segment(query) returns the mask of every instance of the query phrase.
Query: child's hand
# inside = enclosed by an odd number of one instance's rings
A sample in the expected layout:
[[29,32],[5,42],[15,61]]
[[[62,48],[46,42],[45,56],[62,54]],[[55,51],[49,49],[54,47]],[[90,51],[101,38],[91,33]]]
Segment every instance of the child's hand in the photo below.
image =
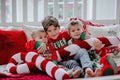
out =
[[41,46],[42,47],[37,48],[38,52],[39,53],[43,53],[47,50],[46,46],[47,45],[43,43]]
[[90,38],[92,36],[90,34],[86,32],[85,39],[85,40]]
[[96,39],[93,43],[96,50],[101,50],[99,49],[103,48],[104,45],[103,45],[101,41],[97,40]]
[[44,53],[47,49],[46,48],[46,44],[45,44],[41,42],[37,41],[35,47],[38,51],[38,53]]
[[85,40],[90,38],[90,34],[87,32],[82,32],[80,36],[80,40]]
[[46,53],[43,54],[43,58],[44,57],[49,60],[53,59],[52,58],[52,54],[44,52]]

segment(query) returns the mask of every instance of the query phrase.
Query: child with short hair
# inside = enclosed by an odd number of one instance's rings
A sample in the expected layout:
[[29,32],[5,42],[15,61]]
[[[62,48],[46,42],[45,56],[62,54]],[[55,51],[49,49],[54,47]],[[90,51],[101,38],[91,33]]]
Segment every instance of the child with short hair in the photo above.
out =
[[[74,55],[70,56],[70,52],[69,52],[63,49],[67,46],[68,46],[68,42],[70,39],[71,38],[68,32],[69,31],[61,31],[60,33],[60,26],[58,21],[55,17],[51,16],[47,16],[42,22],[43,27],[46,32],[48,35],[48,42],[53,45],[57,52],[58,59],[60,59],[57,61],[61,61],[58,63],[61,64],[67,67],[70,67],[71,66],[69,62],[69,60],[73,59],[73,57],[76,57],[79,61],[79,64],[81,61],[82,68],[79,67],[78,69],[80,70],[80,74],[84,73],[83,72],[83,69],[86,70],[91,73],[92,64],[89,58],[87,51],[84,49],[79,50],[79,54],[78,54],[75,56]],[[83,60],[84,59],[86,60]]]

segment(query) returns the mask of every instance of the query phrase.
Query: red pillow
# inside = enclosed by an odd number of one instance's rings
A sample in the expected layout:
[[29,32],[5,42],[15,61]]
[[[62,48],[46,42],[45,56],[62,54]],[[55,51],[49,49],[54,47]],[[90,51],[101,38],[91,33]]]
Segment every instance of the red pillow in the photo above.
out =
[[27,39],[24,32],[21,30],[5,30],[7,31],[3,30],[0,30],[0,64],[4,64],[8,63],[9,60],[11,56],[19,52],[24,51],[25,51],[25,44],[27,40]]
[[7,38],[3,35],[4,33],[0,31],[0,49],[1,51],[4,47],[4,40]]

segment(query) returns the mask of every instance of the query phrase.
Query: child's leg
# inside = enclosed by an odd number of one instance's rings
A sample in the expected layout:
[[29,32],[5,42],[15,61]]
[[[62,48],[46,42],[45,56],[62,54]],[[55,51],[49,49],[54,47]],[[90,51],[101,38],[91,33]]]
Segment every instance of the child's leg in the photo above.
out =
[[61,80],[69,78],[69,75],[64,69],[60,68],[57,66],[52,62],[47,60],[43,57],[37,54],[34,53],[36,52],[29,52],[28,54],[27,52],[27,56],[26,54],[25,60],[29,62],[30,60],[30,62],[34,62],[36,66],[39,70],[41,70],[45,72],[50,76],[56,79],[57,80]]
[[83,69],[87,67],[92,68],[92,63],[89,57],[88,52],[84,49],[80,49],[76,54],[74,57],[74,60],[79,61],[82,66]]
[[24,52],[19,52],[21,53],[18,53],[12,56],[10,60],[9,59],[9,63],[8,63],[6,68],[8,72],[15,74],[23,74],[30,73],[32,71],[36,70],[36,67],[34,63],[32,62],[25,62],[25,55],[28,53]]
[[73,78],[78,78],[80,76],[81,72],[81,70],[79,69],[75,70],[74,70],[73,74],[72,72]]
[[81,63],[83,70],[84,68],[85,76],[88,77],[92,77],[94,75],[93,72],[92,67],[92,63],[89,56],[87,51],[84,49],[80,49],[76,54],[74,57],[75,60],[80,62],[80,65]]
[[27,74],[37,70],[37,69],[34,63],[32,62],[28,62],[24,63],[21,64],[17,65],[16,65],[12,63],[8,63],[7,68],[8,72],[15,74]]
[[69,61],[64,61],[59,63],[60,65],[64,65],[63,66],[68,68],[69,70],[68,71],[74,70],[73,71],[71,74],[73,78],[78,78],[83,71],[79,64],[78,65],[77,61],[73,60],[67,60]]

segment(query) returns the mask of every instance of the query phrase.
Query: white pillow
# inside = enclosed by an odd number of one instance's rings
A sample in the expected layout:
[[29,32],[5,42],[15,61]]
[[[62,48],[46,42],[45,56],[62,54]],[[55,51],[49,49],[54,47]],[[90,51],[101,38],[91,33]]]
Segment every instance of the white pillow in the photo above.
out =
[[[27,37],[27,40],[31,40],[32,39],[31,34],[37,30],[40,30],[44,28],[41,26],[35,26],[27,25],[23,25],[23,30],[25,33]],[[62,26],[61,25],[60,30],[64,30],[65,28],[66,27]]]
[[23,30],[25,33],[27,37],[27,40],[31,40],[32,39],[31,34],[34,32],[43,28],[42,26],[35,26],[27,25],[23,25]]
[[87,30],[91,33],[92,37],[96,37],[107,36],[119,36],[119,34],[120,26],[118,25],[107,25],[109,26],[105,25],[107,26],[99,26],[101,27],[93,26],[89,26],[88,25]]

